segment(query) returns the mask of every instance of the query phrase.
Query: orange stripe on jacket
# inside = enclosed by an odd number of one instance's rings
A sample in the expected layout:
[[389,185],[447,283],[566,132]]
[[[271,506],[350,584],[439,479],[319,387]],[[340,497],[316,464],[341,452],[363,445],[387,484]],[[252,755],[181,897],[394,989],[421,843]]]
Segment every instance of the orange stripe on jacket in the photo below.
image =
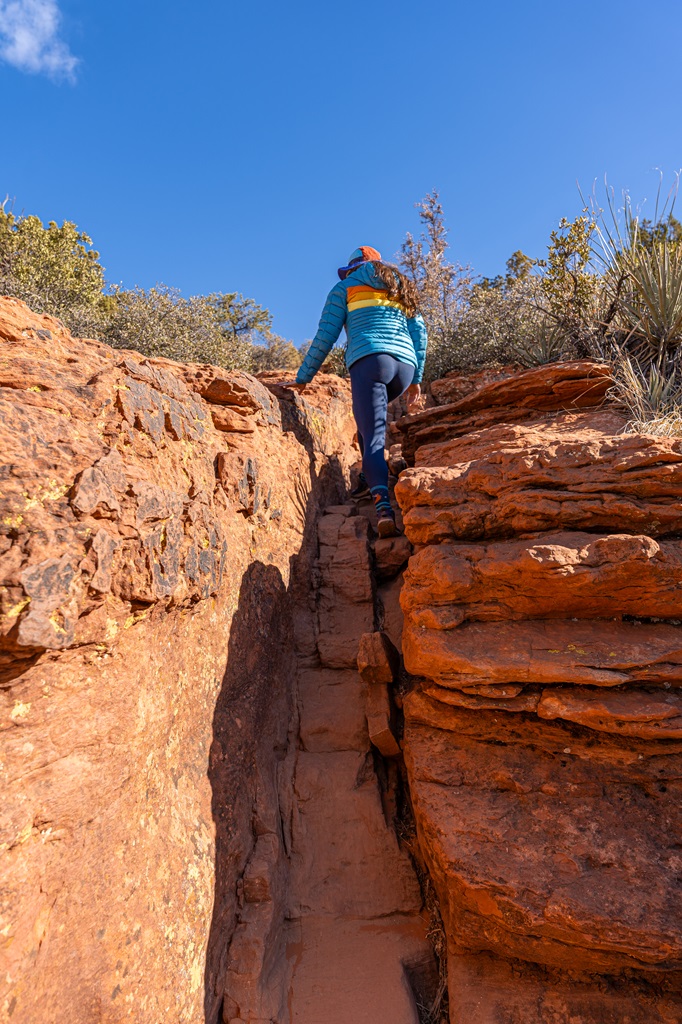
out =
[[375,289],[365,286],[352,286],[347,289],[347,302],[349,311],[362,308],[367,308],[371,306],[396,308],[405,313],[405,307],[396,299],[389,298],[387,290],[381,289]]

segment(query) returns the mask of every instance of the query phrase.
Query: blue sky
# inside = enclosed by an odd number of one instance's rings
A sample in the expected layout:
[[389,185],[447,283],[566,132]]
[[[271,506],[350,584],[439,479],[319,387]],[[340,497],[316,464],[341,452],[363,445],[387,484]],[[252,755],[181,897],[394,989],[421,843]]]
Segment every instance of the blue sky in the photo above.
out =
[[654,196],[659,167],[671,178],[681,166],[682,10],[678,0],[574,0],[570,3],[437,0],[348,3],[204,2],[155,4],[120,0],[0,0],[0,98],[3,114],[0,160],[0,192],[15,200],[15,209],[50,219],[75,221],[94,238],[111,281],[150,286],[159,280],[189,293],[238,290],[272,309],[276,330],[299,344],[313,335],[326,293],[336,279],[335,269],[358,244],[373,244],[387,256],[397,251],[406,231],[418,229],[414,202],[438,187],[449,224],[453,258],[493,276],[515,248],[540,257],[559,218],[580,212],[576,181],[589,191],[595,178],[629,189],[635,201]]

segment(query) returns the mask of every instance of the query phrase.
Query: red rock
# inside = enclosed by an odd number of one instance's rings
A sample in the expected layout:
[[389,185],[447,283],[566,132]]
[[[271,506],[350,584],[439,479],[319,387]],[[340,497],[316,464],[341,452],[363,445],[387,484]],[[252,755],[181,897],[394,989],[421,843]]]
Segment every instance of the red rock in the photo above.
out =
[[214,427],[219,430],[227,432],[248,433],[253,433],[256,427],[256,425],[253,417],[241,413],[228,407],[218,406],[214,406],[211,410],[211,414]]
[[389,686],[397,677],[400,665],[400,658],[397,650],[386,633],[380,632],[371,632],[363,635],[360,640],[357,663],[359,672],[367,686],[366,697],[366,711],[369,737],[373,745],[386,757],[393,757],[400,754],[400,748],[395,736],[393,721],[395,717],[389,694]]
[[[291,888],[301,902],[291,908],[291,916],[306,916],[312,910],[317,917],[333,914],[344,918],[364,916],[384,917],[390,914],[418,913],[421,906],[421,894],[407,854],[399,848],[396,836],[387,830],[372,770],[368,770],[366,754],[357,752],[340,752],[325,754],[304,753],[297,757],[295,788],[299,811],[294,822],[293,843],[302,853],[293,857]],[[345,832],[339,832],[334,826],[341,816],[348,824]],[[328,781],[334,779],[332,801]]]
[[438,628],[463,621],[512,620],[530,618],[619,618],[623,615],[682,619],[682,542],[675,540],[655,540],[648,536],[606,535],[570,533],[545,533],[533,540],[514,540],[473,544],[446,544],[426,546],[411,559],[401,597],[402,607],[416,626]]
[[368,737],[366,715],[366,685],[357,672],[350,670],[310,670],[299,675],[298,688],[300,723],[300,738],[304,750],[316,753],[343,750],[368,750]]
[[377,602],[379,610],[378,623],[387,634],[398,651],[402,653],[403,614],[400,605],[400,595],[402,587],[402,577],[398,576],[392,580],[381,582],[377,589]]
[[323,511],[325,515],[340,515],[345,518],[357,515],[357,508],[355,505],[342,504],[338,505],[331,505],[324,509]]
[[301,443],[322,455],[331,456],[339,454],[345,459],[350,448],[354,447],[357,461],[358,453],[355,420],[348,417],[347,406],[349,391],[349,383],[334,374],[317,373],[313,383],[297,389],[282,386],[281,382],[291,380],[291,373],[283,371],[267,371],[259,374],[258,379],[278,400],[282,418],[283,429],[294,433]]
[[412,552],[412,546],[403,533],[393,537],[381,538],[376,539],[373,546],[375,561],[375,571],[377,579],[382,580],[392,578],[397,575],[406,564]]
[[402,448],[400,444],[390,444],[387,460],[390,472],[396,477],[408,466],[402,454]]
[[[74,1024],[128,1019],[131,1005],[140,1024],[216,1022],[224,998],[230,937],[239,932],[230,954],[231,984],[255,1003],[265,996],[252,972],[278,954],[270,940],[283,926],[287,891],[278,879],[286,856],[279,839],[293,764],[281,761],[295,730],[292,659],[296,601],[305,605],[314,573],[314,523],[318,506],[340,500],[357,456],[347,383],[306,387],[305,405],[286,401],[286,430],[278,426],[279,400],[253,378],[212,370],[230,410],[246,409],[254,429],[248,435],[215,431],[211,406],[201,396],[207,372],[72,338],[55,319],[34,314],[18,300],[0,299],[0,395],[4,473],[0,503],[2,760],[5,784],[0,819],[3,931],[0,1004],[14,1024],[67,1019]],[[275,851],[267,873],[261,853],[268,844]],[[237,895],[242,882],[247,898],[241,911]]]
[[681,759],[682,607],[679,596],[682,441],[621,433],[624,417],[617,408],[553,413],[550,366],[532,378],[545,393],[531,393],[523,373],[498,385],[499,406],[471,409],[487,391],[483,387],[456,403],[398,423],[419,466],[403,473],[396,487],[408,538],[420,547],[410,560],[401,599],[404,612],[403,651],[405,667],[416,679],[406,700],[403,748],[420,852],[438,894],[447,937],[451,1021],[614,1024],[677,1020],[682,1009],[682,930],[674,905],[672,873],[681,825],[677,792]]
[[463,375],[455,371],[448,373],[445,377],[432,382],[428,388],[439,406],[455,403],[477,391],[482,387],[508,378],[518,373],[518,367],[510,366],[501,367],[487,367],[477,372]]
[[609,365],[585,360],[581,361],[548,364],[521,372],[510,377],[484,384],[457,401],[403,417],[396,425],[403,435],[402,444],[403,454],[409,462],[413,461],[417,449],[423,445],[441,441],[502,422],[509,423],[537,416],[538,411],[564,411],[597,406],[603,403],[606,393],[613,383]]
[[548,447],[559,442],[579,442],[599,441],[621,433],[626,423],[625,414],[608,406],[583,412],[551,414],[542,419],[530,419],[522,424],[504,423],[467,433],[450,440],[422,446],[418,449],[415,459],[415,467],[450,467],[504,452],[517,452],[542,446]]
[[469,687],[464,688],[460,691],[425,682],[423,686],[423,693],[427,696],[446,704],[473,709],[491,709],[515,712],[533,712],[537,710],[542,691],[531,691],[519,688],[479,687],[476,693],[470,692],[475,688]]
[[454,687],[538,683],[551,684],[569,682],[582,685],[609,686],[640,682],[682,686],[682,631],[673,625],[589,620],[529,620],[517,622],[473,622],[454,629],[430,629],[406,619],[403,637],[403,652],[406,669],[414,676],[430,678],[441,686]]
[[289,1009],[292,1021],[323,1022],[327,1024],[365,1024],[416,1024],[418,1017],[406,967],[425,955],[424,924],[420,920],[402,914],[372,921],[324,916],[291,922],[288,938],[293,971],[292,992]]
[[447,707],[414,691],[405,702],[406,726],[405,752],[421,850],[437,889],[451,951],[465,954],[479,951],[574,971],[616,973],[637,968],[649,972],[681,969],[682,945],[673,867],[678,840],[679,810],[665,793],[679,772],[682,743],[651,743],[642,757],[639,741],[601,735],[598,745],[572,726],[498,712]]
[[682,739],[682,696],[675,692],[635,690],[603,693],[583,692],[568,687],[560,689],[544,689],[536,712],[542,718],[572,721],[595,730],[648,739]]
[[391,727],[391,711],[388,696],[385,687],[376,685],[369,690],[369,699],[367,707],[367,718],[368,734],[371,742],[385,758],[399,757],[401,752],[399,744]]
[[394,490],[403,512],[405,532],[413,544],[438,543],[450,539],[482,539],[549,530],[569,529],[629,532],[658,536],[682,532],[682,440],[631,434],[608,438],[558,442],[493,454],[448,468],[423,468],[404,471]]
[[368,684],[391,684],[395,680],[399,670],[399,655],[394,645],[386,633],[378,631],[363,634],[360,641],[357,659],[358,670],[364,681]]
[[241,411],[245,415],[260,416],[260,422],[268,422],[274,425],[281,425],[281,416],[278,404],[261,381],[249,374],[238,371],[226,371],[212,365],[180,364],[180,371],[178,365],[165,360],[154,360],[155,365],[168,365],[172,372],[178,373],[189,387],[211,405],[227,406]]
[[682,999],[680,995],[680,977],[672,971],[654,985],[620,975],[595,982],[594,976],[581,976],[574,971],[564,973],[519,961],[509,962],[488,954],[462,955],[453,951],[448,963],[449,1003],[452,1021],[492,1021],[498,1024],[549,1024],[669,1024],[682,1018]]
[[318,628],[317,647],[322,664],[331,668],[356,668],[359,637],[374,628],[374,596],[372,583],[368,520],[364,516],[346,517],[339,515],[323,516],[318,525],[320,548],[319,565],[321,580],[318,596]]

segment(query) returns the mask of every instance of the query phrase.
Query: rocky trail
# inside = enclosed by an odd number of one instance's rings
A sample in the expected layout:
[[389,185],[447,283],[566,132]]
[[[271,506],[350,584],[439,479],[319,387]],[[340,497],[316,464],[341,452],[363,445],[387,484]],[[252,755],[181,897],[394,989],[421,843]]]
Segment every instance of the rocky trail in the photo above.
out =
[[400,845],[396,834],[398,781],[395,765],[385,760],[370,738],[397,754],[399,750],[390,732],[388,681],[371,683],[372,666],[366,666],[364,680],[357,670],[357,651],[362,641],[383,637],[374,630],[383,607],[375,586],[370,521],[352,505],[329,507],[319,524],[320,558],[316,601],[318,612],[317,654],[311,622],[298,638],[298,703],[300,718],[300,744],[296,757],[292,822],[292,862],[290,920],[287,929],[287,956],[292,972],[288,1007],[292,1024],[420,1024],[415,999],[427,997],[434,969],[433,954],[425,933],[428,922],[422,913],[422,894],[408,853]]
[[295,636],[297,724],[292,756],[292,793],[282,815],[290,872],[281,903],[282,931],[273,930],[272,909],[276,853],[271,837],[256,850],[243,879],[245,897],[229,955],[224,1018],[228,1022],[288,1020],[294,1024],[419,1024],[437,994],[438,971],[427,931],[429,923],[413,862],[397,836],[400,779],[395,758],[401,751],[391,729],[391,687],[399,671],[399,655],[388,635],[375,627],[386,624],[400,643],[399,575],[411,548],[403,536],[390,541],[375,540],[369,503],[327,506],[318,524],[318,556],[307,594],[307,604],[297,609]]
[[301,395],[281,387],[279,374],[248,375],[142,357],[71,337],[60,324],[12,299],[0,299],[0,574],[0,769],[0,1010],[9,1024],[349,1024],[682,1024],[682,440],[625,432],[624,417],[608,400],[609,367],[588,361],[496,370],[434,382],[430,408],[391,424],[394,461],[405,458],[394,493],[406,534],[378,541],[369,506],[346,501],[357,450],[347,383],[322,374]]

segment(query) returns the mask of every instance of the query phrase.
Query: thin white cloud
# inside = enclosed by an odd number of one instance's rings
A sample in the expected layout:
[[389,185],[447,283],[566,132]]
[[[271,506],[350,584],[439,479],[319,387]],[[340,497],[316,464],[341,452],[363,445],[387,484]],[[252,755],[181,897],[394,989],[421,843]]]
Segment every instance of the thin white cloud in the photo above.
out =
[[57,0],[0,0],[0,59],[22,71],[33,73],[44,73],[56,79],[74,80],[78,60],[70,51],[68,46],[59,36],[61,16]]

